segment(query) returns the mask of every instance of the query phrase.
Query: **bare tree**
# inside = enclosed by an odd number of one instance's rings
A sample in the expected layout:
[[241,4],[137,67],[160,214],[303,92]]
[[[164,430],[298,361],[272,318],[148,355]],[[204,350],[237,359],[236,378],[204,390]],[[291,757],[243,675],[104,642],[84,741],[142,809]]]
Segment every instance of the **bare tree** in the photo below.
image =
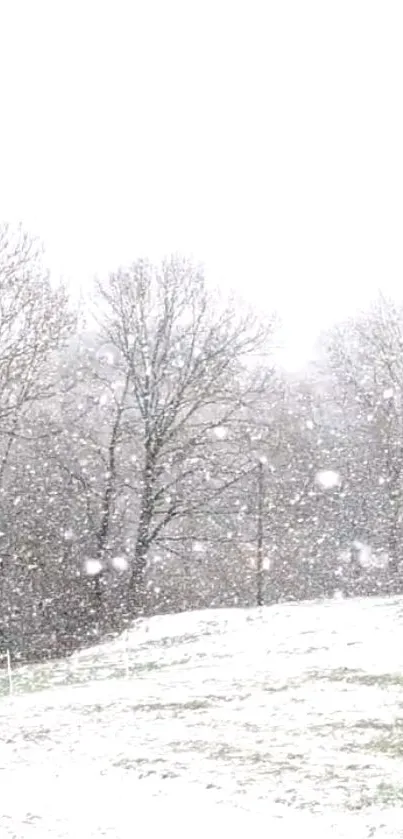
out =
[[342,425],[345,443],[344,456],[350,491],[354,496],[355,524],[361,532],[372,529],[372,538],[381,539],[390,559],[390,567],[396,571],[399,565],[402,515],[403,467],[403,310],[392,301],[380,296],[369,311],[334,330],[325,340],[326,357],[333,387],[333,395],[342,409]]
[[[105,283],[97,283],[99,324],[106,348],[115,353],[115,362],[124,383],[124,404],[120,408],[121,429],[134,443],[138,456],[138,463],[126,485],[136,499],[136,531],[131,560],[129,591],[130,611],[141,608],[145,602],[144,577],[149,549],[155,543],[180,519],[207,510],[224,491],[241,478],[244,471],[252,466],[233,456],[240,451],[229,428],[238,420],[241,407],[263,390],[267,381],[267,374],[257,383],[244,373],[245,358],[270,350],[273,322],[263,326],[251,315],[241,316],[233,305],[220,307],[208,291],[202,272],[185,260],[173,258],[158,268],[140,260],[127,270],[120,270]],[[220,443],[221,457],[217,457]]]
[[[3,224],[0,228],[0,496],[1,538],[0,561],[2,617],[3,625],[17,607],[28,627],[27,613],[34,608],[36,585],[33,580],[40,565],[30,562],[28,544],[37,541],[36,554],[44,524],[34,533],[38,523],[35,510],[41,511],[41,501],[47,491],[47,476],[40,466],[39,444],[42,439],[52,439],[59,428],[54,412],[44,414],[44,405],[52,403],[56,406],[62,392],[70,387],[62,364],[61,353],[74,333],[76,317],[63,286],[53,287],[44,266],[40,245],[20,228],[15,229]],[[36,495],[30,492],[36,487]]]
[[[53,288],[43,265],[41,247],[20,228],[13,230],[7,225],[0,225],[0,428],[1,442],[0,465],[0,482],[3,478],[12,447],[21,431],[21,422],[26,413],[44,399],[56,394],[60,386],[61,371],[55,354],[70,336],[75,324],[75,315],[69,308],[67,296],[63,287]],[[35,435],[35,424],[30,422],[27,434]]]

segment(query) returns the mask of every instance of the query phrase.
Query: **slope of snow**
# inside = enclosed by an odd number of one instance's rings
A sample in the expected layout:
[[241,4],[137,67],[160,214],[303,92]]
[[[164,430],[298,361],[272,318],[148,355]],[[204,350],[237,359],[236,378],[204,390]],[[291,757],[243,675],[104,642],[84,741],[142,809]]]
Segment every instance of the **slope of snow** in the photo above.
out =
[[402,733],[401,694],[403,683],[403,647],[398,642],[403,626],[403,599],[357,600],[289,605],[257,610],[212,611],[160,617],[138,623],[126,637],[79,653],[69,660],[22,669],[14,673],[14,696],[8,698],[6,673],[0,676],[0,778],[1,786],[0,835],[6,837],[83,837],[192,836],[245,835],[283,837],[305,830],[313,837],[399,837],[403,835]]

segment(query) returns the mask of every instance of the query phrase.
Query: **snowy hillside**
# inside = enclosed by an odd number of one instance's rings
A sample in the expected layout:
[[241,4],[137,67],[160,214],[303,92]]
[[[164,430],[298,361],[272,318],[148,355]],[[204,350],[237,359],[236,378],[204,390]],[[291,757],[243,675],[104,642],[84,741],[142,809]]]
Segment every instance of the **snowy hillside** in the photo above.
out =
[[403,626],[403,598],[285,605],[261,610],[212,611],[153,618],[136,626],[127,638],[77,654],[70,660],[22,669],[13,673],[14,696],[8,696],[7,673],[0,672],[0,754],[1,788],[0,833],[1,837],[64,837],[112,837],[116,839],[164,835],[179,837],[241,835],[253,829],[254,836],[286,837],[305,829],[314,837],[393,837],[403,836],[402,730],[403,647],[399,641]]

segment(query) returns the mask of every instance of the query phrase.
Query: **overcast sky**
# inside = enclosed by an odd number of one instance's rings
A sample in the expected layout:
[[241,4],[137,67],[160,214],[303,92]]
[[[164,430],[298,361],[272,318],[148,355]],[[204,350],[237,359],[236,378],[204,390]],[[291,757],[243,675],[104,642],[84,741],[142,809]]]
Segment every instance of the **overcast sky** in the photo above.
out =
[[0,217],[21,222],[44,240],[51,269],[77,285],[88,283],[94,272],[103,273],[140,255],[160,256],[177,249],[204,262],[209,276],[224,285],[233,286],[266,311],[276,305],[285,319],[290,358],[303,359],[321,327],[368,301],[378,287],[403,297],[403,2],[345,0],[263,0],[182,0],[110,0],[0,0],[1,129],[0,134]]

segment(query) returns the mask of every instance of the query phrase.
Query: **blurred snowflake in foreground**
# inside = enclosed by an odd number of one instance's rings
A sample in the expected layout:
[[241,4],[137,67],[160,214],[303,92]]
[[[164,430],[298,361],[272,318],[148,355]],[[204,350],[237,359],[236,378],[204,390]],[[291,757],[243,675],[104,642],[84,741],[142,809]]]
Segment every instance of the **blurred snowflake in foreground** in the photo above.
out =
[[85,572],[90,576],[95,576],[102,572],[102,565],[100,561],[96,559],[87,559],[84,564]]
[[118,556],[116,556],[111,559],[111,564],[114,569],[118,571],[123,571],[127,570],[128,566],[128,561],[126,557],[122,555]]
[[216,426],[214,429],[214,433],[217,438],[220,439],[225,439],[227,436],[228,431],[225,427],[221,426]]
[[340,474],[333,470],[323,470],[316,473],[315,479],[316,483],[322,487],[326,489],[332,488],[340,486],[341,482]]
[[193,552],[198,553],[203,553],[204,551],[204,545],[199,542],[194,542],[192,548]]

